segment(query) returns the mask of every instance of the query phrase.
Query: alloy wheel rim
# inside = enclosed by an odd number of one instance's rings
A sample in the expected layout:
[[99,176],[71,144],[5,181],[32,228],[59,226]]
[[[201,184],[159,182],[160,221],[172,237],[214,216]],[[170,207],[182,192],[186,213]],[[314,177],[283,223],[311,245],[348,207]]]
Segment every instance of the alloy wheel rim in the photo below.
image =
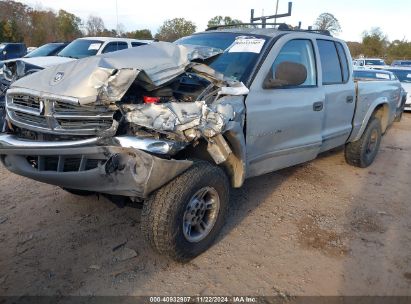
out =
[[210,232],[216,223],[220,208],[220,199],[216,190],[211,187],[204,187],[197,191],[191,198],[184,213],[183,220],[183,234],[187,241],[194,243],[203,240]]

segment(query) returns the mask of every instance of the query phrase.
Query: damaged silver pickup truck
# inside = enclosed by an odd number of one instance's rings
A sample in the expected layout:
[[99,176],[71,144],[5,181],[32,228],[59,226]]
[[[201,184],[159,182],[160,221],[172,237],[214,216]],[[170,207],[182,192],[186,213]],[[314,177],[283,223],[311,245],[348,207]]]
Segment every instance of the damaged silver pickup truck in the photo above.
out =
[[22,78],[12,84],[6,95],[7,118],[0,139],[0,155],[4,166],[12,172],[43,182],[59,186],[70,192],[80,194],[85,191],[127,196],[136,201],[144,201],[141,224],[143,234],[154,249],[179,261],[190,260],[210,247],[223,226],[228,207],[230,187],[241,187],[245,179],[314,159],[321,152],[344,145],[347,163],[364,168],[372,163],[378,151],[382,135],[394,120],[396,106],[400,97],[400,85],[395,81],[368,82],[353,82],[351,59],[346,43],[330,36],[310,32],[267,29],[231,29],[199,33],[181,39],[174,44],[161,42],[141,47],[88,58],[56,66]]

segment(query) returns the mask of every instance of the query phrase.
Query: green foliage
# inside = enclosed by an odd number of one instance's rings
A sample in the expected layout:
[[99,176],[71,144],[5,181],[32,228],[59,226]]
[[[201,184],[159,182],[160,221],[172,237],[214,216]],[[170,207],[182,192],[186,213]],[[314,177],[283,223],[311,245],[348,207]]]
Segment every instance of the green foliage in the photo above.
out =
[[32,27],[31,34],[29,41],[27,41],[27,37],[25,40],[31,45],[40,45],[44,43],[44,42],[55,41],[59,40],[58,33],[58,27],[56,17],[54,13],[50,11],[45,11],[35,10],[30,12],[31,20]]
[[142,30],[137,30],[126,33],[127,37],[130,38],[136,39],[149,40],[153,39],[153,37],[151,31],[148,29],[140,29]]
[[347,45],[350,51],[352,57],[354,58],[358,57],[363,54],[362,43],[356,42],[347,42]]
[[405,41],[396,40],[392,42],[388,48],[387,52],[387,56],[390,62],[391,61],[397,59],[411,59],[411,42]]
[[186,20],[183,18],[177,18],[170,20],[166,20],[163,24],[159,29],[158,33],[156,34],[155,38],[161,41],[167,41],[171,42],[176,40],[182,37],[193,34],[196,30],[196,26],[193,22]]
[[206,26],[210,27],[224,25],[228,25],[244,23],[240,20],[236,19],[232,19],[232,18],[228,16],[222,17],[224,16],[215,16],[208,21],[208,25]]
[[363,54],[368,57],[383,57],[386,53],[387,48],[388,46],[388,42],[387,38],[383,33],[380,28],[374,28],[370,30],[372,31],[367,31],[363,32],[362,45]]
[[70,13],[64,10],[59,10],[57,17],[58,33],[60,39],[64,41],[67,41],[75,39],[82,36],[82,33],[80,29],[81,25],[81,19],[73,14]]

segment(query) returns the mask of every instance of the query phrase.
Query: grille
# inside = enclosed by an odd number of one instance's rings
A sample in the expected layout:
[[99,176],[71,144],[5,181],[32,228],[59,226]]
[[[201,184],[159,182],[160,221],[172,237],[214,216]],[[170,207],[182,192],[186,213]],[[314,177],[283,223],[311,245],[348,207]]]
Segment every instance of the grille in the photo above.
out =
[[39,171],[69,172],[74,172],[91,170],[97,168],[100,163],[103,163],[107,160],[103,159],[89,159],[84,156],[79,156],[75,157],[71,156],[70,157],[54,156],[27,156],[26,158],[28,162],[31,166]]
[[37,97],[30,96],[26,95],[17,95],[13,96],[13,104],[14,104],[18,106],[24,107],[37,110],[40,111],[40,99]]
[[19,127],[52,134],[81,135],[96,135],[101,132],[110,128],[113,123],[113,112],[102,106],[82,106],[54,98],[40,97],[33,94],[21,94],[15,90],[11,93],[7,93],[6,104],[8,113],[12,122]]
[[48,125],[45,117],[31,115],[24,113],[16,111],[14,114],[19,120],[24,121],[28,123],[32,124],[46,128],[48,128]]

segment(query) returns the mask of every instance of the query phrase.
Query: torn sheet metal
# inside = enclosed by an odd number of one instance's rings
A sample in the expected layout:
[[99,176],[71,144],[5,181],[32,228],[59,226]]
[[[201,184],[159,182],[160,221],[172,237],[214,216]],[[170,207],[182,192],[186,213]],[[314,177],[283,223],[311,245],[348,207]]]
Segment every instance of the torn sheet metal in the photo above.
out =
[[[204,136],[210,138],[223,132],[228,122],[236,119],[236,113],[241,112],[244,107],[243,103],[234,105],[222,98],[211,105],[207,105],[204,101],[186,102],[173,102],[157,104],[124,105],[126,121],[139,126],[158,131],[177,132],[181,136],[183,132],[192,129],[201,132],[194,137]],[[237,83],[232,87],[221,87],[222,94],[229,92],[231,96],[240,96],[248,93],[248,89],[241,83]],[[193,139],[191,134],[189,139]]]
[[197,58],[205,59],[209,56],[214,56],[220,51],[209,48],[208,53],[204,48],[199,51],[194,47],[189,49],[184,46],[163,42],[159,42],[124,50],[86,58],[51,67],[32,75],[27,76],[14,83],[11,87],[26,88],[35,88],[39,91],[62,96],[77,98],[79,103],[83,105],[98,101],[106,103],[115,102],[121,99],[134,81],[138,78],[142,86],[149,90],[153,89],[175,78],[185,72],[190,63],[190,59]]
[[191,103],[181,103],[173,102],[161,104],[137,105],[126,105],[124,108],[128,111],[126,114],[126,121],[136,125],[157,131],[177,132],[181,134],[185,131],[191,129],[201,130],[205,136],[210,137],[221,132],[228,121],[234,118],[233,108],[229,105],[219,105],[212,109],[207,106],[205,102],[198,101]]

